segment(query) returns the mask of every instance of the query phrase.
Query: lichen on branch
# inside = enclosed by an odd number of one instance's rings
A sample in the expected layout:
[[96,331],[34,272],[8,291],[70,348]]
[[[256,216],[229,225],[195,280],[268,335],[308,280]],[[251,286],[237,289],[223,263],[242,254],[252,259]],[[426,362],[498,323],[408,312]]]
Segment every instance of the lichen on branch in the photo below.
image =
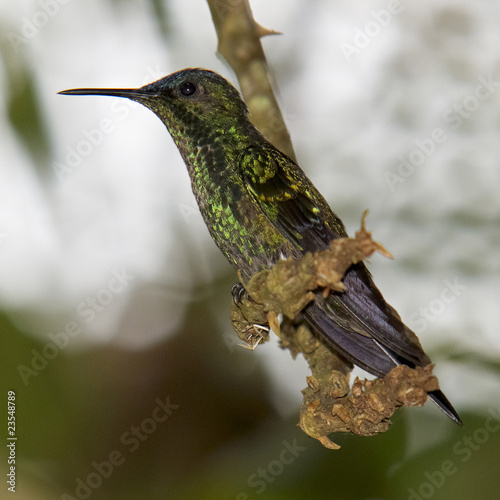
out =
[[[308,387],[303,390],[304,400],[300,410],[300,427],[309,435],[317,439],[326,447],[336,449],[340,447],[328,439],[328,435],[337,432],[348,432],[364,436],[371,436],[387,430],[390,424],[389,418],[399,406],[421,406],[427,401],[427,392],[438,389],[437,378],[432,375],[433,365],[412,369],[407,366],[397,366],[383,378],[372,381],[356,379],[350,390],[349,385],[349,374],[353,366],[320,342],[305,323],[300,321],[300,313],[314,298],[317,293],[327,295],[332,292],[342,293],[344,287],[342,280],[348,268],[378,252],[387,257],[393,257],[381,244],[373,240],[371,234],[365,227],[366,212],[362,216],[361,228],[353,238],[341,238],[333,240],[328,249],[314,253],[308,253],[299,260],[280,260],[271,269],[262,271],[253,276],[234,300],[231,315],[232,324],[240,339],[252,350],[268,340],[270,328],[279,336],[282,347],[289,349],[293,357],[302,352],[313,374],[307,379]],[[283,318],[282,324],[277,320],[280,314]]]

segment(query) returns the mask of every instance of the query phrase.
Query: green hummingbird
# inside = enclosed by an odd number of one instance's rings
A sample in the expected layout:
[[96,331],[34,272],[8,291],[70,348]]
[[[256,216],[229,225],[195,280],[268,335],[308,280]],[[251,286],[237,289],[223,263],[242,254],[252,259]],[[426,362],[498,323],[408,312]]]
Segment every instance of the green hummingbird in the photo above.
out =
[[[66,95],[101,95],[127,98],[140,103],[155,113],[166,126],[186,164],[194,193],[204,220],[215,243],[246,281],[257,272],[270,268],[281,258],[298,259],[307,253],[327,249],[332,239],[348,237],[343,222],[333,212],[323,197],[297,164],[267,141],[249,120],[247,107],[237,90],[217,73],[202,69],[184,69],[137,89],[116,89],[86,88],[61,91]],[[404,324],[396,311],[385,301],[364,264],[359,263],[350,267],[344,277],[345,292],[332,292],[325,298],[319,292],[303,312],[305,319],[323,342],[350,361],[376,376],[384,376],[397,365],[424,366],[432,362],[423,350],[415,334]],[[441,390],[429,392],[429,396],[455,423],[462,424],[460,417]]]

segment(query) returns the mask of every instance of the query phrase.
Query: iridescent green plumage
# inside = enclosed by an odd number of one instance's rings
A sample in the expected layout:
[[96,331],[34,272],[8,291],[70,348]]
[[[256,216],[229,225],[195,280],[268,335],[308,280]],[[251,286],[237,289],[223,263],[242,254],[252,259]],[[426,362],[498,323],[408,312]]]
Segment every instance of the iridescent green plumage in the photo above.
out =
[[[229,261],[246,277],[276,261],[282,252],[291,253],[290,245],[259,209],[246,187],[244,179],[241,175],[240,163],[252,145],[267,142],[247,119],[247,108],[233,87],[227,88],[227,84],[218,74],[207,72],[204,76],[203,85],[197,84],[197,91],[201,96],[184,101],[173,100],[172,106],[165,107],[161,100],[146,100],[142,103],[155,112],[166,124],[188,168],[194,193],[204,219],[212,237]],[[176,88],[186,77],[186,73],[168,76],[167,88]],[[198,75],[199,70],[189,70],[191,79]],[[144,89],[158,88],[158,81]]]
[[[130,98],[148,107],[163,121],[175,142],[187,166],[193,189],[203,217],[216,244],[246,280],[255,273],[270,267],[281,258],[299,258],[306,253],[325,249],[333,239],[347,236],[342,221],[333,213],[325,200],[298,165],[271,145],[249,121],[247,108],[234,87],[216,73],[199,69],[185,69],[139,89],[76,89],[62,93],[81,95],[107,95]],[[350,267],[344,278],[345,292],[332,292],[325,300],[319,292],[303,312],[305,318],[324,342],[354,363],[381,377],[400,363],[411,367],[428,365],[430,360],[421,347],[414,333],[404,325],[395,310],[385,302],[365,266],[361,263]],[[448,416],[460,424],[460,417],[440,390],[428,394]]]

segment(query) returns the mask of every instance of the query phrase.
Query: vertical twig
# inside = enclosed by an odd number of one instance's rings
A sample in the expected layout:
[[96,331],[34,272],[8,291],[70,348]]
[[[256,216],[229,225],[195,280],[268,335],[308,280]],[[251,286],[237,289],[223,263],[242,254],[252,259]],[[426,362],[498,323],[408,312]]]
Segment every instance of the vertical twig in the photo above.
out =
[[228,62],[235,72],[239,81],[244,99],[248,106],[251,114],[250,118],[259,131],[277,148],[295,161],[295,155],[288,131],[285,124],[269,80],[268,67],[260,38],[266,35],[278,33],[262,27],[254,20],[248,0],[207,0],[218,37],[218,51]]

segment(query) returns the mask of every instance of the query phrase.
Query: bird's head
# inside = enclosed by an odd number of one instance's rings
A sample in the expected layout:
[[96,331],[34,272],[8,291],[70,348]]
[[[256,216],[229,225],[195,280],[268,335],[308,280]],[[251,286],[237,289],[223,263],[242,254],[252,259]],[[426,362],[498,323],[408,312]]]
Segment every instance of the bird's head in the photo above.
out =
[[180,130],[187,134],[196,134],[205,133],[210,130],[219,132],[247,121],[248,110],[239,93],[231,84],[219,75],[210,70],[198,69],[184,69],[137,89],[119,89],[87,88],[67,90],[59,93],[67,95],[102,95],[128,98],[142,104],[153,111],[167,126],[173,135]]

